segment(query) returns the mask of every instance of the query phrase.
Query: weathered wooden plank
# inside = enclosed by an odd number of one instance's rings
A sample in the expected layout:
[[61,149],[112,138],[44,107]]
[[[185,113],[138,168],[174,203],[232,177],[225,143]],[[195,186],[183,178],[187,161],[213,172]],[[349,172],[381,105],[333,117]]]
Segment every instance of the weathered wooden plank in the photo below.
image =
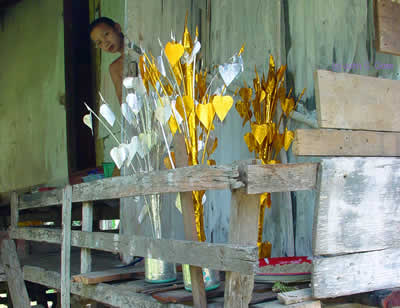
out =
[[75,185],[73,191],[73,201],[76,202],[92,200],[111,199],[131,196],[146,195],[161,193],[180,192],[199,190],[229,189],[231,185],[237,183],[239,174],[237,170],[232,170],[232,166],[211,166],[200,165],[188,167],[161,171],[124,177],[115,177],[93,182]]
[[[98,302],[116,307],[121,307],[126,308],[130,307],[141,308],[190,308],[186,305],[177,305],[172,306],[159,303],[150,296],[139,294],[123,288],[114,286],[110,284],[100,283],[96,285],[85,285],[81,283],[72,282],[71,285],[71,291],[72,293]],[[46,270],[38,267],[28,266],[24,266],[23,271],[24,279],[32,282],[47,286],[51,288],[60,289],[61,285],[61,277],[59,273]]]
[[16,228],[18,226],[19,216],[18,205],[19,207],[19,201],[18,196],[16,192],[12,192],[11,194],[10,207],[10,224],[12,228]]
[[265,165],[246,165],[240,168],[241,179],[246,183],[246,188],[244,188],[248,194],[257,194],[267,192],[279,192],[288,191],[309,190],[315,188],[318,164],[314,163],[302,163],[298,164],[287,164]]
[[[155,239],[142,236],[130,235],[122,235],[99,232],[92,232],[72,231],[71,238],[71,246],[107,251],[117,253],[124,251],[133,255],[165,260],[164,261],[185,264],[192,264],[201,267],[207,267],[218,270],[232,270],[246,274],[254,273],[257,269],[258,251],[255,245],[252,246],[236,244],[220,244],[196,242],[167,239]],[[61,244],[61,230],[49,230],[38,228],[19,228],[10,230],[10,237],[36,241]]]
[[400,103],[400,98],[398,94],[400,90],[400,82],[396,80],[383,79],[344,73],[336,73],[322,70],[318,70],[315,74],[315,91],[317,110],[317,117],[320,128],[335,128],[400,132],[400,115],[397,107]]
[[339,158],[323,159],[320,168],[320,182],[317,197],[317,206],[313,229],[313,255],[331,255],[375,250],[393,247],[400,247],[400,222],[398,218],[400,214],[400,158],[358,158]]
[[[192,197],[192,192],[187,191],[180,193],[185,239],[193,241],[198,241],[198,237],[196,229],[196,223],[193,200]],[[194,307],[199,308],[207,308],[207,299],[206,295],[202,268],[194,265],[190,263],[190,274],[192,289]],[[176,166],[179,168],[184,167],[188,165],[188,156],[186,152],[186,147],[183,135],[178,134],[174,138],[174,142],[176,162]]]
[[251,307],[256,308],[321,308],[321,302],[317,300],[313,301],[307,301],[299,303],[287,305],[282,304],[277,300],[258,304],[257,304]]
[[295,155],[314,156],[396,156],[400,156],[400,133],[365,131],[340,130],[326,129],[298,129],[295,134],[295,138],[293,142],[292,150]]
[[313,267],[311,287],[312,287],[313,296],[317,298],[322,298],[335,297],[371,291],[381,289],[391,288],[400,286],[400,249],[389,249],[360,253],[329,257],[315,257],[313,260]]
[[[111,199],[142,195],[149,195],[159,193],[181,192],[197,190],[209,190],[228,189],[232,186],[239,187],[243,185],[238,179],[239,173],[236,167],[222,165],[216,166],[198,165],[170,170],[157,171],[149,173],[143,173],[127,176],[115,177],[74,185],[73,190],[72,202],[82,202],[98,200]],[[51,192],[36,193],[34,201],[21,201],[19,208],[24,209],[60,204],[57,191],[49,191]]]
[[400,56],[400,18],[399,20],[400,12],[400,3],[395,1],[389,0],[374,0],[375,34],[376,35],[375,46],[378,52],[381,52],[395,55]]
[[19,209],[26,209],[30,208],[43,207],[45,206],[61,204],[62,203],[62,199],[63,189],[55,189],[55,190],[40,192],[32,194],[25,194],[20,196],[19,201]]
[[129,279],[134,277],[136,273],[140,272],[143,273],[143,268],[133,267],[125,267],[121,268],[111,269],[110,270],[94,272],[88,272],[73,276],[72,279],[75,282],[80,282],[87,285],[90,284],[97,284],[103,282],[109,282],[113,281]]
[[[93,228],[93,202],[83,202],[82,207],[82,231],[91,232]],[[86,273],[91,272],[92,259],[91,256],[91,250],[87,248],[82,248],[81,251],[81,273]]]
[[9,292],[11,296],[12,302],[14,307],[19,308],[25,308],[30,306],[30,302],[24,280],[21,268],[16,250],[15,244],[13,240],[3,239],[1,246],[1,257],[5,272],[7,277],[7,281]]
[[32,241],[37,241],[56,244],[61,244],[62,240],[62,234],[60,230],[41,228],[18,228],[14,229],[10,229],[9,234],[10,238],[15,239],[22,239]]
[[303,289],[287,292],[278,293],[278,301],[281,303],[286,305],[298,303],[306,301],[310,301],[312,299],[312,295],[311,288],[306,288],[304,289]]
[[[257,225],[259,213],[259,195],[248,195],[239,190],[232,191],[231,204],[229,240],[230,243],[239,243],[243,245],[256,245],[257,241],[258,227]],[[229,308],[243,307],[248,307],[251,297],[254,284],[254,275],[243,275],[235,271],[226,271],[225,301],[224,307]]]
[[71,279],[70,265],[71,245],[71,224],[72,196],[72,186],[68,185],[64,188],[63,194],[62,211],[62,233],[61,256],[61,307],[64,308],[70,307]]

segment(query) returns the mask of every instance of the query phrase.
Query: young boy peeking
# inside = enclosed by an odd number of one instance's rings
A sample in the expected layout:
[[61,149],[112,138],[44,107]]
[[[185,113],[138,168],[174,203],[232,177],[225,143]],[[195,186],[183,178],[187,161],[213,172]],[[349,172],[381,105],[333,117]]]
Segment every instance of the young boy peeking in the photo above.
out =
[[116,54],[119,53],[120,55],[114,62],[110,64],[109,69],[110,73],[115,89],[120,105],[122,102],[122,85],[123,71],[124,49],[124,36],[121,30],[121,25],[115,22],[111,19],[106,17],[100,17],[91,23],[89,30],[90,38],[95,44],[97,48],[101,48],[103,51]]

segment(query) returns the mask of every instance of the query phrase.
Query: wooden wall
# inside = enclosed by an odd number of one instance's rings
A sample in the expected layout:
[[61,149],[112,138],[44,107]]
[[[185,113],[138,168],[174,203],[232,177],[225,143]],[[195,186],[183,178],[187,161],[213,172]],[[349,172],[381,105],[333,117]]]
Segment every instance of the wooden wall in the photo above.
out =
[[[388,55],[376,53],[373,45],[374,35],[373,10],[372,0],[272,0],[254,1],[226,0],[154,0],[148,1],[126,0],[126,32],[130,39],[137,42],[140,34],[143,38],[143,46],[157,56],[159,52],[158,37],[164,43],[169,39],[171,30],[179,37],[182,33],[185,13],[189,10],[190,28],[197,24],[201,31],[202,53],[205,65],[212,69],[214,65],[222,63],[239,49],[243,42],[247,44],[244,55],[245,71],[232,88],[233,91],[244,80],[250,84],[254,74],[254,66],[259,71],[267,70],[266,60],[270,53],[275,57],[278,63],[288,63],[287,85],[294,87],[296,97],[306,87],[303,105],[299,106],[299,111],[315,117],[315,106],[313,73],[316,69],[339,70],[359,74],[395,79],[400,79],[400,58]],[[273,255],[311,255],[312,231],[315,197],[315,191],[307,191],[288,194],[274,194],[272,209],[266,211],[264,239],[272,241],[273,246]],[[243,135],[248,131],[248,127],[241,128],[241,122],[235,110],[232,110],[223,124],[216,124],[216,132],[219,138],[219,145],[214,157],[218,163],[226,163],[251,157],[243,140]],[[206,236],[209,241],[223,242],[227,240],[230,194],[226,191],[207,193],[207,203],[205,207]],[[308,158],[296,157],[289,153],[289,162],[306,161],[318,161],[318,158]],[[291,128],[308,127],[303,123],[290,121]],[[383,69],[382,64],[393,64],[391,69]],[[178,232],[171,232],[171,236],[180,236]]]

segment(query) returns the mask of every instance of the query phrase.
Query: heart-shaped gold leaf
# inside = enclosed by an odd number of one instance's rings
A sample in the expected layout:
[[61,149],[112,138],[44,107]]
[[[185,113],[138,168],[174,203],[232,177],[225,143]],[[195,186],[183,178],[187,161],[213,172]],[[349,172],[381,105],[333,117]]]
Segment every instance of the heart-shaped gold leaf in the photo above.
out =
[[183,119],[188,118],[194,108],[194,104],[193,99],[189,96],[184,96],[182,100],[182,97],[178,97],[176,101],[176,109],[180,115]]
[[212,104],[217,115],[220,120],[223,121],[231,108],[233,104],[233,98],[230,96],[215,96],[213,99]]
[[289,130],[286,128],[285,127],[284,138],[284,147],[285,151],[289,151],[288,150],[291,144],[294,139],[294,132]]
[[256,148],[255,139],[252,133],[248,132],[250,133],[245,134],[244,137],[245,142],[247,145],[250,152],[253,152]]
[[[164,164],[167,169],[172,169],[172,165],[169,157],[168,154],[164,159]],[[171,152],[171,155],[174,165],[176,165],[175,162],[175,153],[173,152]]]
[[178,125],[174,117],[172,116],[171,116],[168,122],[168,124],[170,128],[172,135],[174,136],[178,128]]
[[198,104],[196,111],[196,114],[199,120],[204,126],[207,129],[209,129],[215,115],[215,111],[213,105],[210,103],[206,104]]
[[251,123],[252,133],[255,138],[257,142],[257,143],[261,145],[268,133],[268,128],[267,124],[261,124]]
[[183,56],[184,52],[184,48],[182,44],[176,43],[168,42],[165,47],[165,53],[167,57],[169,62],[170,62],[171,66],[175,66],[175,65],[180,59]]
[[281,101],[281,106],[283,111],[285,115],[285,116],[289,116],[289,115],[294,108],[295,106],[295,102],[294,98],[287,98],[283,101]]

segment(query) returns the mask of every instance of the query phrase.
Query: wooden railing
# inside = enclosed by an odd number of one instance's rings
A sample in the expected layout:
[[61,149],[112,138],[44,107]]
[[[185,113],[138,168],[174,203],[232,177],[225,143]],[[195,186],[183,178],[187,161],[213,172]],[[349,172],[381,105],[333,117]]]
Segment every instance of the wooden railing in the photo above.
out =
[[[10,237],[14,238],[60,244],[62,249],[61,275],[38,268],[25,266],[23,279],[61,289],[62,307],[69,307],[70,293],[87,297],[115,306],[131,302],[137,305],[140,301],[146,301],[146,297],[141,294],[132,294],[111,285],[101,284],[94,286],[87,286],[79,283],[71,282],[70,265],[70,251],[72,246],[81,247],[81,273],[92,271],[90,249],[102,250],[116,253],[123,252],[138,256],[157,258],[170,262],[188,264],[198,267],[205,267],[226,272],[225,295],[225,307],[247,307],[250,300],[254,283],[254,274],[258,264],[257,233],[257,225],[259,210],[259,194],[265,192],[308,190],[315,188],[317,175],[318,164],[311,163],[279,165],[260,165],[244,162],[223,166],[197,166],[180,168],[171,170],[104,179],[93,182],[80,184],[33,195],[12,196]],[[92,232],[93,201],[172,192],[189,192],[195,190],[217,190],[230,189],[232,193],[231,202],[229,244],[215,244],[168,239],[156,239],[134,235],[127,236],[100,232]],[[19,210],[57,205],[62,203],[62,230],[39,228],[17,228]],[[71,231],[71,206],[73,202],[82,202],[82,231]]]

